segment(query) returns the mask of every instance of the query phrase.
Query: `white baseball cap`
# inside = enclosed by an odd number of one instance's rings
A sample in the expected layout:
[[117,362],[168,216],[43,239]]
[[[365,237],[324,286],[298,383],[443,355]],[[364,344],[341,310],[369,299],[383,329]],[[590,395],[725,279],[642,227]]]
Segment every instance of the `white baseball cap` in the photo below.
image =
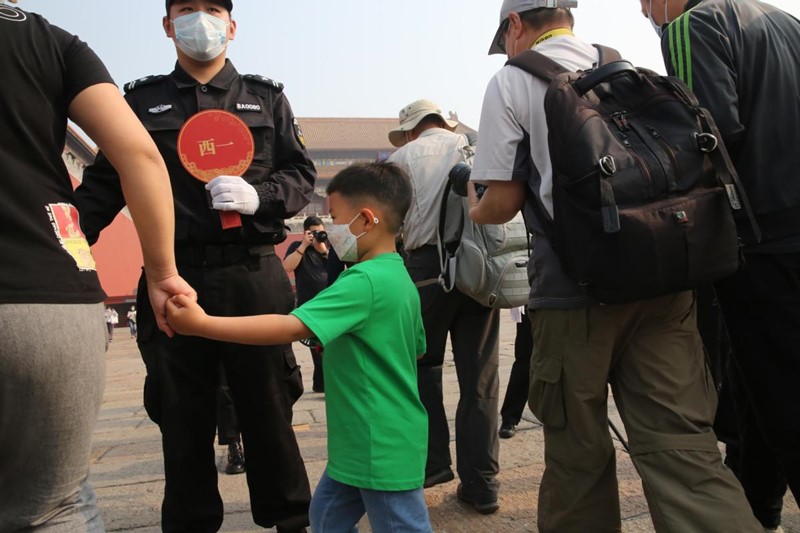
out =
[[504,0],[501,8],[499,25],[489,50],[489,55],[505,53],[499,44],[503,37],[504,30],[503,23],[509,16],[513,12],[520,13],[539,8],[576,8],[578,4],[578,0]]
[[421,99],[413,102],[402,108],[399,113],[400,126],[389,132],[389,139],[392,144],[397,147],[402,147],[407,143],[405,133],[414,129],[422,119],[430,115],[436,115],[442,118],[449,129],[454,130],[459,122],[450,120],[444,117],[440,107],[435,103],[427,99]]

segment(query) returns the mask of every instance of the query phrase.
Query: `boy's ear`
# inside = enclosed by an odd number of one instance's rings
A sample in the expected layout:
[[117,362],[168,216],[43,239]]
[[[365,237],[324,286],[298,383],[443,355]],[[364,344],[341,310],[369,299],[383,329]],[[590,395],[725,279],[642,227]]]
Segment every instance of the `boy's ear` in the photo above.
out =
[[360,215],[366,218],[364,229],[370,229],[375,225],[379,224],[380,220],[376,215],[376,214],[372,209],[368,208],[363,208],[360,213]]

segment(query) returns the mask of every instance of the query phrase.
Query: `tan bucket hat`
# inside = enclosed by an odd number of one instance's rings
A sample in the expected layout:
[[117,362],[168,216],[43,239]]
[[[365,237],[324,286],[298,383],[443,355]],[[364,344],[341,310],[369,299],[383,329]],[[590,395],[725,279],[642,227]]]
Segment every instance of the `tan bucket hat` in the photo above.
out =
[[440,107],[435,103],[427,99],[421,99],[413,102],[402,108],[399,113],[399,126],[388,133],[389,140],[395,147],[403,147],[407,142],[405,133],[414,129],[422,119],[430,115],[436,115],[441,117],[451,131],[455,129],[459,122],[450,120],[444,117]]

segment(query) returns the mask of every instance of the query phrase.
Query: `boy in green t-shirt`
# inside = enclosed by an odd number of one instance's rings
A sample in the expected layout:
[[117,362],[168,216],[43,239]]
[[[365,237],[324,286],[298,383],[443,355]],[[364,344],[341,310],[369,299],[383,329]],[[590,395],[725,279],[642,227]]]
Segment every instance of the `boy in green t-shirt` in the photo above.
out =
[[333,223],[326,228],[330,244],[343,261],[356,261],[332,285],[288,315],[264,315],[244,317],[211,317],[187,298],[178,296],[168,301],[168,321],[174,330],[185,335],[198,335],[222,341],[250,344],[282,344],[316,336],[325,348],[326,409],[328,425],[328,464],[311,501],[310,518],[313,532],[352,531],[366,511],[373,531],[432,532],[422,489],[427,451],[427,415],[418,395],[416,358],[426,350],[418,293],[395,249],[395,238],[412,198],[409,178],[399,167],[385,162],[350,166],[333,178],[327,189]]

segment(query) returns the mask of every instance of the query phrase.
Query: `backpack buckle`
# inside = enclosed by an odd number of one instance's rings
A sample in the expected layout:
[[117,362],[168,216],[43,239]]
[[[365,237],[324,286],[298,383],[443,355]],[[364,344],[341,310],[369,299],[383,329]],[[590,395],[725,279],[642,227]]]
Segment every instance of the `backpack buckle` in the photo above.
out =
[[716,137],[712,134],[703,132],[705,133],[695,133],[695,138],[697,142],[699,148],[701,152],[708,153],[712,152],[717,149],[719,143]]
[[445,260],[445,265],[443,270],[438,279],[438,283],[447,294],[455,288],[456,280],[457,256],[448,254]]
[[610,155],[606,155],[599,159],[598,163],[601,171],[605,176],[610,177],[617,173],[617,167],[616,162],[614,157]]

